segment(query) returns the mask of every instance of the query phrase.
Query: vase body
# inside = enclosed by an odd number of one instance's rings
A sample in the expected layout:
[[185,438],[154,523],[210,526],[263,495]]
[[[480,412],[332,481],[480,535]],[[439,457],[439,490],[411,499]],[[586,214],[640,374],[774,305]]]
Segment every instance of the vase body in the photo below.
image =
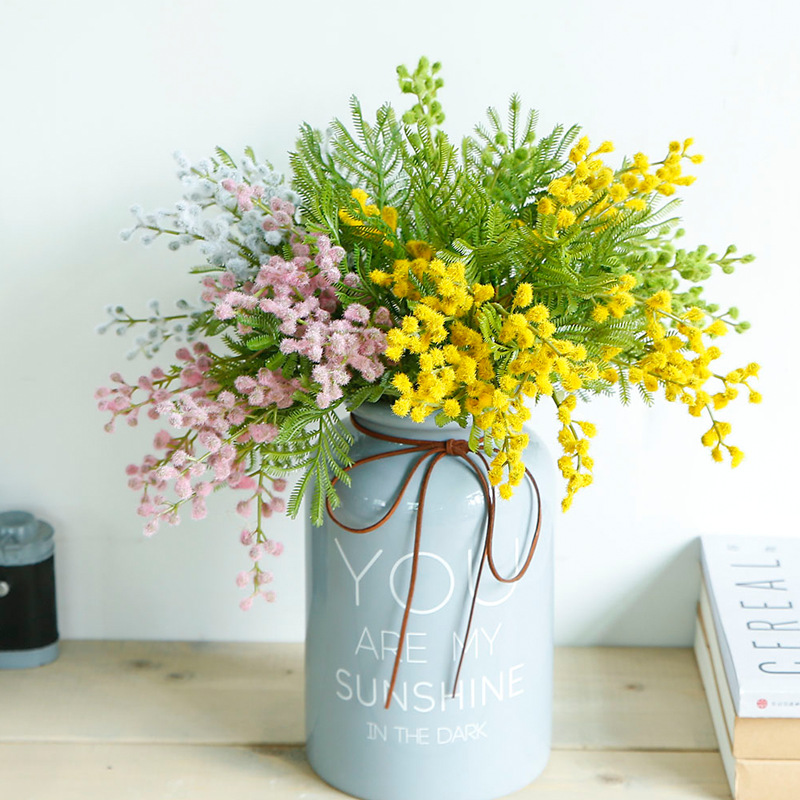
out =
[[[518,583],[501,583],[484,567],[469,636],[465,632],[486,530],[486,505],[478,476],[458,457],[443,457],[433,469],[425,498],[416,584],[404,642],[398,643],[410,578],[421,481],[427,462],[416,471],[393,516],[370,533],[355,534],[340,527],[368,528],[389,510],[419,453],[398,455],[353,468],[350,487],[336,485],[342,504],[320,527],[307,529],[306,733],[308,758],[314,770],[328,783],[349,794],[371,800],[491,800],[528,785],[543,769],[549,757],[552,715],[554,482],[551,459],[539,438],[526,429],[531,439],[524,460],[539,486],[543,522],[530,568]],[[494,550],[496,567],[502,576],[514,575],[526,558],[536,526],[538,501],[526,479],[510,501],[498,500]],[[356,420],[371,431],[397,437],[438,441],[467,438],[467,432],[454,423],[439,429],[431,419],[419,424],[396,417],[385,403],[358,408]],[[359,433],[351,427],[355,440],[351,453],[353,461],[403,447]],[[398,645],[402,655],[389,708],[385,707]],[[463,664],[453,698],[454,680],[466,641]]]

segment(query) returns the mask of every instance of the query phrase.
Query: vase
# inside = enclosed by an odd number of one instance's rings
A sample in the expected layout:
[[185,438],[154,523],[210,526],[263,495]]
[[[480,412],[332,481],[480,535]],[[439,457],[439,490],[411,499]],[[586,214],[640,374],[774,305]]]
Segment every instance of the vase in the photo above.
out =
[[533,432],[523,458],[529,472],[510,500],[492,501],[483,458],[467,452],[468,432],[453,422],[439,428],[431,417],[420,424],[394,415],[386,402],[360,406],[347,423],[354,437],[350,486],[336,484],[341,505],[327,514],[322,526],[307,528],[306,734],[308,759],[313,769],[326,783],[363,800],[484,800],[500,797],[529,784],[544,768],[550,752],[552,710],[554,477],[551,459],[541,440]]

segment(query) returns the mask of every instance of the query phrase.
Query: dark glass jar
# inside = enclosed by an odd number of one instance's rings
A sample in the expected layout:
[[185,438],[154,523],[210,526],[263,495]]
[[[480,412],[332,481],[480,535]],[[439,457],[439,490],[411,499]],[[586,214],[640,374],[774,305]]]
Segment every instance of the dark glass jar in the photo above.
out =
[[58,656],[58,638],[55,588],[53,527],[35,519],[29,512],[11,511],[0,514],[0,670],[40,666],[51,662]]

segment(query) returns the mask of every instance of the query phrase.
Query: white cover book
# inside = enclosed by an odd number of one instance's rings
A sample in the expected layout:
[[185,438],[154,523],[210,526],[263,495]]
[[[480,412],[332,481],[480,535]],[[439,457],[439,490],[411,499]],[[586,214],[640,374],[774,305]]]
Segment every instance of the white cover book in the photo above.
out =
[[695,651],[699,669],[706,694],[724,768],[735,800],[797,800],[800,795],[800,760],[737,759],[733,756],[720,702],[719,690],[711,660],[709,646],[701,620],[698,620],[695,642]]
[[701,536],[703,567],[727,679],[738,717],[787,718],[800,717],[800,538],[749,536]]

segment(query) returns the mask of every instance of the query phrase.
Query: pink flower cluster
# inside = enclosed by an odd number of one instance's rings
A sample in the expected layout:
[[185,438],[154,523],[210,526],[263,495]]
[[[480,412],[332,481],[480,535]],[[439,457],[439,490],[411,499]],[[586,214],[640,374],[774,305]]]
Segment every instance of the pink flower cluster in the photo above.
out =
[[251,186],[246,183],[238,183],[232,179],[226,179],[221,182],[221,186],[227,191],[236,195],[238,208],[242,211],[248,211],[253,209],[253,202],[252,198],[260,199],[263,195],[264,189],[262,186]]
[[[272,573],[260,567],[261,558],[280,555],[284,546],[264,536],[261,520],[286,510],[286,501],[278,495],[286,488],[285,480],[268,478],[261,460],[270,458],[268,446],[279,434],[279,427],[299,392],[313,393],[318,407],[327,408],[344,396],[343,388],[357,376],[371,384],[383,376],[386,332],[392,325],[391,314],[385,306],[372,311],[360,303],[351,303],[342,309],[335,287],[341,283],[354,288],[360,283],[357,274],[341,272],[346,252],[323,235],[310,235],[294,225],[294,205],[274,196],[262,225],[267,232],[279,231],[291,244],[291,259],[273,254],[254,277],[241,280],[229,271],[202,278],[202,299],[213,306],[215,317],[235,326],[240,336],[247,335],[257,323],[238,319],[241,311],[272,315],[280,337],[280,353],[299,361],[298,377],[284,376],[282,369],[268,369],[258,351],[240,361],[213,354],[203,342],[179,349],[169,375],[158,367],[129,385],[117,372],[110,377],[114,386],[97,390],[98,407],[112,415],[105,429],[112,430],[118,417],[136,426],[141,408],[152,419],[166,418],[178,434],[160,430],[153,441],[157,453],[127,467],[128,485],[140,494],[138,513],[147,519],[145,533],[152,536],[162,523],[179,524],[181,507],[188,504],[195,520],[207,516],[206,498],[217,488],[228,487],[245,493],[236,508],[243,517],[256,513],[257,524],[240,535],[253,566],[236,577],[239,587],[251,586],[251,593],[240,605],[248,609],[258,595],[272,602]],[[226,179],[221,186],[235,196],[239,210],[265,209],[263,188]],[[277,355],[273,342],[270,357]]]
[[[137,513],[148,519],[144,529],[146,535],[154,534],[162,522],[172,525],[180,524],[180,506],[190,503],[192,519],[203,519],[207,514],[206,499],[215,489],[225,487],[248,492],[248,496],[237,504],[237,511],[246,516],[256,507],[260,519],[285,510],[285,500],[274,493],[285,490],[285,480],[270,480],[255,469],[248,472],[246,444],[271,441],[277,433],[277,426],[264,422],[264,407],[277,398],[282,402],[294,391],[294,386],[264,369],[250,391],[239,396],[223,389],[207,375],[214,361],[206,344],[197,342],[191,350],[182,347],[175,356],[184,365],[168,376],[157,367],[133,384],[127,384],[119,374],[111,375],[116,387],[99,389],[96,393],[100,410],[110,411],[113,417],[105,429],[112,430],[116,417],[126,417],[135,424],[140,409],[146,407],[149,418],[167,417],[172,427],[185,432],[177,436],[161,429],[152,442],[156,451],[164,451],[163,456],[147,455],[140,464],[131,464],[126,469],[129,487],[141,494]],[[264,555],[280,555],[283,545],[265,539],[259,529],[250,533],[256,542],[250,550],[254,587],[265,582],[257,561]],[[171,486],[178,500],[172,501],[166,497]],[[250,398],[261,400],[258,404],[250,402]]]
[[[289,408],[293,403],[293,394],[302,388],[299,379],[286,379],[280,370],[270,370],[262,367],[255,378],[248,376],[240,376],[235,379],[234,385],[238,392],[245,396],[249,405],[253,407],[266,407],[273,405],[280,409]],[[265,436],[260,441],[272,441],[278,429],[273,425],[270,429],[275,428],[273,435],[266,434],[267,425],[258,428],[257,434],[250,425],[250,433],[255,440],[259,441],[258,436]]]
[[[129,425],[136,426],[141,408],[147,407],[147,416],[152,419],[157,419],[162,415],[158,409],[159,405],[170,400],[178,392],[196,388],[206,394],[220,388],[217,384],[205,376],[212,364],[208,346],[200,341],[193,345],[193,353],[186,348],[178,349],[175,357],[186,365],[176,373],[168,377],[160,367],[153,368],[148,376],[141,376],[135,384],[127,384],[119,373],[114,373],[109,377],[116,387],[101,387],[95,393],[99,410],[112,412],[112,417],[105,427],[106,431],[113,432],[117,417],[124,416]],[[138,391],[146,395],[145,399],[136,402],[133,395]]]
[[272,197],[269,204],[272,213],[263,221],[262,226],[265,231],[291,230],[294,224],[295,207],[292,203],[277,197]]
[[252,565],[249,570],[239,572],[235,581],[240,588],[251,587],[251,594],[240,602],[241,610],[249,610],[255,598],[261,596],[268,602],[275,601],[275,592],[264,587],[273,581],[272,571],[261,569],[260,560],[266,556],[279,557],[283,551],[283,544],[265,537],[261,529],[261,519],[270,517],[274,513],[282,513],[286,511],[286,503],[284,499],[273,492],[283,492],[286,488],[286,481],[282,479],[271,480],[272,489],[267,488],[263,479],[257,482],[252,480],[253,493],[248,499],[240,501],[237,505],[237,512],[246,517],[251,515],[254,503],[258,512],[258,523],[255,529],[243,529],[240,535],[240,541],[247,549]]
[[313,261],[311,246],[297,239],[293,244],[293,258],[288,261],[279,256],[273,256],[268,263],[262,266],[252,285],[228,292],[215,306],[215,315],[222,320],[235,318],[237,308],[251,311],[257,308],[273,315],[280,321],[279,330],[284,336],[279,347],[284,354],[298,353],[314,363],[312,377],[320,387],[315,399],[319,408],[326,408],[344,395],[342,389],[357,371],[367,382],[375,382],[385,370],[381,357],[386,348],[385,330],[392,324],[387,308],[380,307],[372,316],[365,306],[355,303],[346,308],[343,319],[331,319],[338,306],[334,284],[342,279],[339,266],[346,254],[340,246],[332,246],[328,237],[321,235],[316,238]]
[[218,280],[210,276],[203,278],[201,284],[204,288],[201,297],[205,302],[214,303],[221,299],[230,291],[235,288],[237,281],[235,276],[232,273],[226,272],[220,276]]
[[[269,202],[270,213],[263,222],[262,226],[265,231],[290,231],[294,225],[295,206],[290,202],[277,197],[272,197]],[[264,187],[259,185],[253,186],[245,182],[239,183],[233,179],[229,178],[221,181],[221,186],[236,197],[238,209],[244,213],[254,209],[254,199],[259,202],[264,195]]]
[[321,388],[316,397],[317,406],[326,408],[343,396],[342,387],[349,383],[354,369],[368,382],[374,382],[384,373],[384,366],[380,358],[386,347],[386,335],[382,329],[369,325],[370,317],[369,311],[363,306],[351,304],[346,311],[344,319],[330,321],[322,319],[307,323],[301,337],[284,339],[280,346],[283,353],[297,352],[316,362],[311,375]]
[[[272,582],[274,578],[272,571],[262,569],[259,562],[266,555],[277,557],[283,553],[283,544],[260,536],[257,530],[243,529],[240,535],[240,541],[248,550],[248,555],[253,563],[251,569],[239,572],[236,578],[236,583],[240,588],[251,587],[251,594],[240,602],[241,610],[249,610],[257,597],[262,597],[268,602],[273,602],[275,598],[275,592],[264,587]],[[262,504],[262,514],[268,517],[274,512],[285,512],[285,503],[282,498],[275,497],[270,502]],[[274,488],[278,491],[282,491],[285,487],[285,481],[274,481]]]

